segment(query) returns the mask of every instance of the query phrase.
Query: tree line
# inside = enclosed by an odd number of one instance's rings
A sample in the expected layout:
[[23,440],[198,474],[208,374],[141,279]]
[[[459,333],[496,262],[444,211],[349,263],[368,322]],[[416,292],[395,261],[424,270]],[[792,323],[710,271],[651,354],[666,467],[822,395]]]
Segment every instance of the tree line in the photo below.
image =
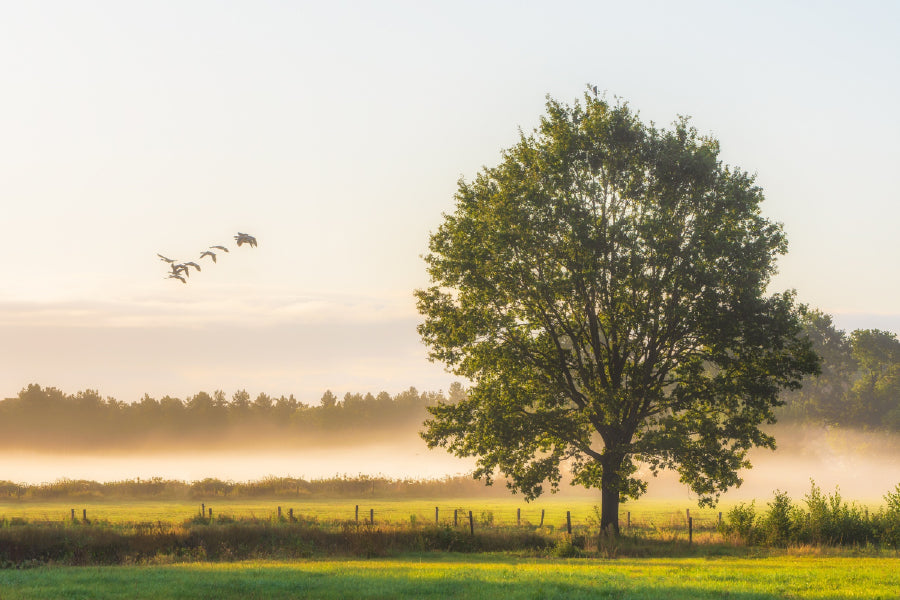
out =
[[324,393],[319,404],[313,405],[298,401],[293,395],[274,398],[262,392],[253,400],[247,390],[239,390],[229,399],[223,391],[217,390],[211,394],[202,391],[184,399],[168,396],[158,399],[146,394],[138,402],[130,403],[102,396],[95,389],[68,394],[56,388],[30,384],[13,397],[0,401],[0,447],[58,450],[116,447],[146,448],[230,445],[237,443],[301,444],[308,442],[339,441],[351,435],[356,439],[370,435],[386,435],[399,429],[409,430],[422,423],[428,407],[444,401],[456,402],[464,392],[461,384],[453,383],[445,396],[443,392],[419,392],[413,387],[394,395],[383,391],[377,394],[346,393],[342,400],[329,390]]
[[[215,445],[219,443],[252,443],[264,440],[276,444],[320,443],[325,440],[342,441],[349,435],[358,438],[360,434],[374,436],[419,427],[428,415],[427,408],[443,403],[456,404],[467,392],[458,381],[452,384],[447,392],[417,391],[415,386],[396,394],[346,393],[341,399],[328,389],[316,405],[298,401],[293,395],[273,397],[261,392],[254,398],[245,390],[238,390],[229,398],[221,389],[210,393],[202,391],[183,399],[167,395],[158,399],[146,394],[135,403],[123,402],[90,389],[68,394],[56,388],[30,384],[13,397],[0,401],[0,447],[55,450],[118,447]],[[821,360],[821,374],[805,378],[801,389],[782,392],[783,405],[778,411],[779,421],[900,431],[900,344],[895,333],[874,329],[857,329],[848,334],[836,328],[831,315],[806,307],[801,311],[804,330]]]
[[876,329],[857,329],[848,334],[836,328],[831,316],[819,310],[804,308],[801,317],[805,334],[811,340],[814,350],[821,358],[821,374],[805,378],[800,389],[782,393],[783,405],[779,411],[779,419],[783,421],[796,421],[834,426],[900,431],[900,342],[894,333]]
[[210,478],[188,482],[158,477],[103,482],[65,479],[39,484],[26,484],[0,480],[0,499],[23,501],[94,500],[128,500],[143,499],[166,500],[196,500],[226,498],[360,498],[364,497],[397,498],[498,496],[508,494],[502,486],[490,488],[469,476],[461,475],[430,479],[420,478],[391,478],[380,476],[359,475],[355,477],[339,476],[309,480],[301,478],[271,476],[259,480],[239,482]]

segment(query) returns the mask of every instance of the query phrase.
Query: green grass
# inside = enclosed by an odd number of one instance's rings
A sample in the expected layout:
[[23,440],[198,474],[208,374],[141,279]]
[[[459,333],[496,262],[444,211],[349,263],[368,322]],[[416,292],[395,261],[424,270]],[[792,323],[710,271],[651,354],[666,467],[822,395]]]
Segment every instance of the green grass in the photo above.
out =
[[289,562],[200,563],[135,567],[46,567],[28,570],[0,570],[0,596],[2,600],[47,599],[175,598],[188,599],[350,598],[501,598],[505,600],[554,598],[677,599],[730,599],[734,600],[793,599],[896,599],[900,588],[900,558],[864,558],[780,555],[757,558],[684,558],[597,560],[526,559],[497,555],[463,556],[451,554],[427,554],[384,560],[320,560]]
[[[541,510],[545,511],[545,524],[558,529],[565,526],[566,512],[570,511],[573,524],[587,524],[595,515],[594,508],[600,501],[588,498],[570,498],[548,497],[527,504],[520,498],[479,498],[399,500],[372,498],[321,500],[280,499],[276,500],[212,499],[204,503],[214,511],[214,516],[227,515],[238,518],[247,517],[266,518],[275,514],[278,506],[282,507],[284,516],[291,507],[295,514],[322,520],[349,520],[355,518],[355,506],[359,505],[359,520],[369,520],[369,509],[374,509],[376,522],[409,523],[413,517],[420,524],[433,523],[435,506],[439,509],[439,520],[445,523],[452,521],[454,508],[458,511],[461,526],[470,509],[477,525],[491,518],[495,525],[516,525],[517,509],[521,509],[522,523],[536,525],[540,522]],[[200,501],[144,501],[104,502],[88,500],[78,501],[56,501],[0,502],[0,519],[22,518],[31,521],[62,521],[70,518],[72,508],[76,509],[76,518],[81,519],[82,509],[86,509],[88,518],[113,523],[142,522],[181,522],[199,513]],[[684,529],[686,525],[685,509],[690,509],[696,529],[715,524],[719,510],[726,510],[731,506],[722,504],[719,508],[701,510],[689,502],[657,501],[650,500],[623,504],[620,513],[623,528],[629,511],[633,525],[664,529]]]

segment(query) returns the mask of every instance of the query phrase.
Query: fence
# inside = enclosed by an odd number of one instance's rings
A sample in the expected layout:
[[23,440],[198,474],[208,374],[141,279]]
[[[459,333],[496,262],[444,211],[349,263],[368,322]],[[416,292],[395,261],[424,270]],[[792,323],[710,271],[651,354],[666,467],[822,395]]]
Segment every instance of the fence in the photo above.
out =
[[[573,510],[556,509],[549,512],[546,508],[535,509],[484,507],[434,505],[428,516],[422,514],[421,505],[414,507],[400,503],[394,506],[332,505],[328,516],[304,514],[302,509],[295,512],[295,508],[278,506],[264,513],[236,511],[225,506],[215,512],[212,506],[201,503],[195,517],[211,521],[218,519],[262,518],[288,522],[303,520],[314,520],[325,524],[329,522],[350,522],[360,526],[421,526],[466,527],[473,536],[477,529],[520,528],[567,532],[600,529],[599,509],[585,515],[583,509],[577,518],[573,518]],[[685,534],[691,542],[695,531],[716,531],[722,522],[722,512],[705,513],[704,518],[696,520],[690,509],[682,511],[635,513],[629,510],[620,512],[619,526],[623,533],[653,530]],[[69,519],[73,523],[90,524],[88,508],[70,508]],[[103,519],[103,505],[91,510],[91,517]],[[45,513],[44,521],[51,520]]]

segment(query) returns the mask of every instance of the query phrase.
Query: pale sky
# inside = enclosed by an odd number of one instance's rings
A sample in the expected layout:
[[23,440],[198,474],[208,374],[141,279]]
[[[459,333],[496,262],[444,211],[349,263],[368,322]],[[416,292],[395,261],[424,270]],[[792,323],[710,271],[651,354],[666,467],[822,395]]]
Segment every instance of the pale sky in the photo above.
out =
[[[443,213],[452,211],[456,181],[500,160],[500,152],[537,124],[547,94],[569,103],[580,97],[589,83],[628,101],[646,120],[667,126],[681,113],[721,141],[723,161],[757,174],[766,195],[764,214],[783,223],[791,245],[772,290],[796,288],[800,300],[833,314],[839,327],[900,330],[899,166],[900,156],[900,4],[893,2],[231,2],[217,1],[89,2],[0,0],[0,187],[4,244],[0,265],[0,397],[12,396],[31,382],[72,392],[89,388],[124,401],[216,390],[294,395],[315,403],[326,388],[338,393],[446,389],[455,378],[425,359],[412,292],[427,283],[422,255]],[[229,244],[231,252],[192,276],[188,285],[168,279],[156,253],[191,261],[212,244]],[[258,248],[233,247],[237,230],[257,236]]]

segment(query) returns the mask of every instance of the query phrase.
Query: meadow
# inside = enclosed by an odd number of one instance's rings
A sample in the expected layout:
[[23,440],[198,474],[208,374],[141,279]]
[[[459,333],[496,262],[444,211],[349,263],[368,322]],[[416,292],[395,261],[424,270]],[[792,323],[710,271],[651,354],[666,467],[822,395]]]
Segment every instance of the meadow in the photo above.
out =
[[[213,517],[268,519],[277,517],[279,506],[284,517],[292,509],[295,516],[322,522],[356,520],[358,506],[359,521],[368,521],[373,510],[376,523],[403,524],[434,524],[436,507],[439,525],[452,523],[455,510],[460,524],[472,513],[476,525],[511,526],[516,525],[539,526],[543,512],[544,526],[552,530],[565,528],[567,511],[574,526],[591,524],[597,519],[598,503],[593,499],[582,497],[547,497],[528,503],[517,497],[497,498],[478,497],[401,499],[360,497],[331,499],[255,499],[233,498],[190,501],[152,500],[105,501],[78,499],[47,501],[0,501],[0,519],[17,519],[46,522],[65,522],[70,520],[74,508],[76,520],[81,520],[85,510],[90,521],[116,524],[132,522],[156,522],[177,523],[198,516],[202,507],[213,512]],[[715,509],[699,509],[689,501],[655,500],[642,500],[621,505],[622,528],[627,525],[630,513],[631,524],[636,527],[686,532],[688,511],[697,530],[712,527],[717,523],[719,512],[726,511],[735,503],[724,503]]]
[[[786,514],[786,527],[811,523],[824,532],[815,507],[778,496],[759,505],[748,536],[740,532],[754,505],[734,502],[702,510],[686,500],[642,500],[621,505],[622,538],[605,537],[599,530],[598,506],[592,498],[553,496],[526,503],[517,497],[395,498],[363,496],[328,498],[253,498],[231,497],[179,500],[70,498],[55,500],[6,500],[0,504],[0,599],[206,598],[606,598],[629,599],[729,598],[738,600],[871,598],[896,600],[900,586],[900,551],[897,544],[822,538],[811,544],[770,537]],[[895,513],[900,488],[879,503],[847,503],[834,494],[820,497],[831,524],[875,523]],[[688,516],[694,528],[688,541]],[[815,486],[805,500],[815,498]],[[567,532],[567,514],[573,531]]]
[[410,554],[392,559],[350,560],[248,561],[229,563],[198,563],[152,566],[85,567],[45,567],[27,570],[0,570],[0,597],[4,600],[58,599],[191,599],[368,598],[448,598],[561,599],[600,598],[657,600],[706,599],[759,600],[780,599],[839,600],[856,598],[895,600],[900,586],[900,561],[896,558],[780,555],[776,556],[625,559],[540,559],[498,555],[427,554]]

